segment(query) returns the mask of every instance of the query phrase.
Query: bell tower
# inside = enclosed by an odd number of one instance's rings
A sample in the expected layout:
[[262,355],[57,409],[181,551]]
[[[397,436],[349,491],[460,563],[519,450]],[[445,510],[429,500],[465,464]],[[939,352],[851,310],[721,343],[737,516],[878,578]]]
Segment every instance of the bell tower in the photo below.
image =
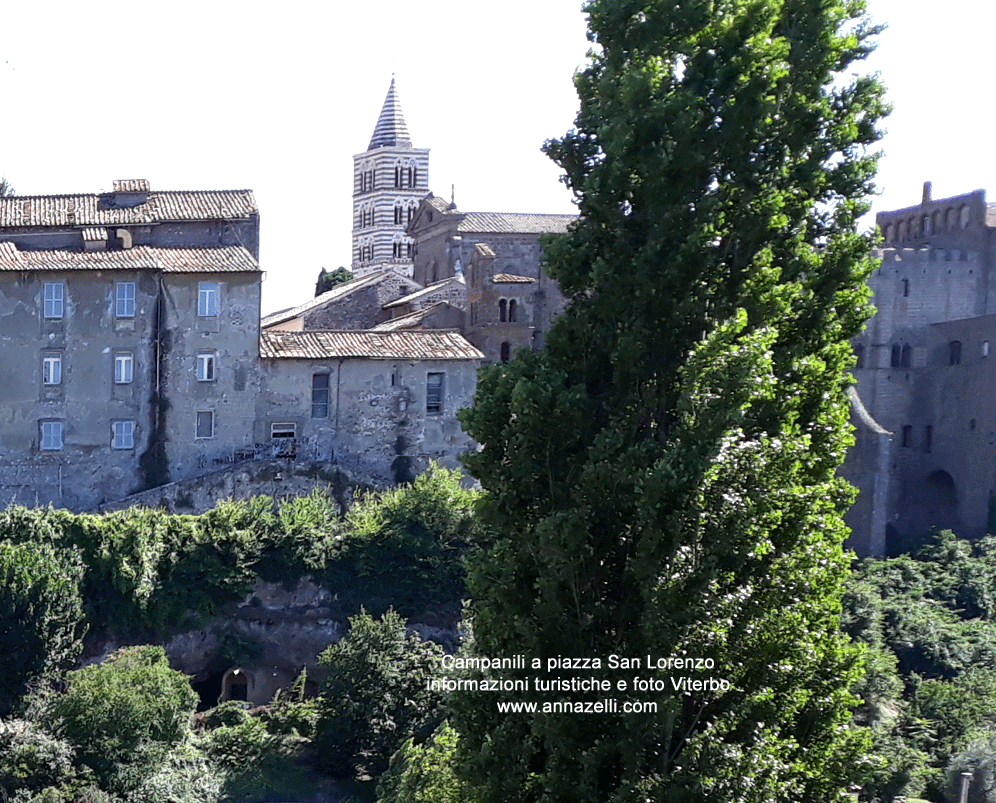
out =
[[391,269],[410,277],[413,273],[414,243],[405,233],[405,227],[414,214],[420,200],[428,194],[428,165],[429,149],[413,148],[392,76],[391,82],[367,150],[354,156],[352,243],[351,270],[355,276],[364,276],[374,272]]

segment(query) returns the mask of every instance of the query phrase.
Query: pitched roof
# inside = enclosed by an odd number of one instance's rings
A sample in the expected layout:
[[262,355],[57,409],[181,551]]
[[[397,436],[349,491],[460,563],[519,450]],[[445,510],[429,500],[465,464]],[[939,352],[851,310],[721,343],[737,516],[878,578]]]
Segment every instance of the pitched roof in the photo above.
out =
[[369,331],[378,332],[387,332],[417,328],[426,317],[435,312],[440,311],[445,307],[453,307],[446,301],[441,301],[423,309],[386,321],[374,327]]
[[382,147],[413,147],[397,94],[395,86],[395,80],[393,77],[367,150],[372,150]]
[[58,250],[44,251],[21,251],[12,243],[4,242],[0,244],[0,271],[49,270],[133,270],[150,269],[173,273],[258,272],[260,268],[253,256],[242,246],[230,246],[218,248],[167,248],[140,246],[128,250],[79,252]]
[[[376,284],[389,275],[387,271],[373,273],[344,282],[335,286],[330,290],[298,306],[269,314],[261,320],[261,327],[273,326],[301,316],[311,310],[348,296],[359,289]],[[413,286],[418,287],[418,283],[408,279],[404,279]]]
[[340,358],[426,360],[481,360],[485,356],[454,330],[414,330],[395,332],[351,331],[323,331],[297,332],[265,330],[260,333],[260,357],[264,359],[336,359]]
[[470,212],[465,214],[462,220],[458,223],[457,230],[461,232],[486,233],[536,234],[549,233],[565,233],[570,223],[576,220],[576,215],[524,213],[486,213]]
[[492,282],[498,284],[504,283],[508,284],[521,283],[533,283],[537,280],[531,277],[521,275],[502,273],[493,275]]
[[219,191],[168,191],[150,192],[144,200],[131,206],[115,206],[113,193],[64,195],[27,196],[23,195],[0,197],[0,228],[20,228],[37,226],[107,226],[156,223],[166,221],[241,219],[248,218],[258,210],[251,190],[223,190]]
[[460,276],[453,276],[430,284],[425,287],[415,291],[383,305],[383,309],[389,309],[409,303],[430,296],[435,292],[442,290],[451,285],[461,285],[465,284],[461,274]]

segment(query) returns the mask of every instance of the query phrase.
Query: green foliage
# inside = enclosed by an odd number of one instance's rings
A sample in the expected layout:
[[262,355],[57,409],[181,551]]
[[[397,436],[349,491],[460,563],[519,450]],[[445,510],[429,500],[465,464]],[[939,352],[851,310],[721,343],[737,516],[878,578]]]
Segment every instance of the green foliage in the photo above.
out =
[[209,732],[203,739],[203,750],[225,773],[221,799],[227,803],[253,803],[264,800],[298,798],[306,792],[309,782],[295,760],[301,755],[304,741],[299,737],[274,734],[268,731],[264,722],[253,716],[236,725],[220,727]]
[[466,428],[482,448],[464,461],[488,493],[480,511],[499,539],[494,549],[472,569],[469,584],[478,652],[488,656],[688,656],[715,661],[712,676],[732,684],[725,694],[666,690],[642,696],[659,706],[656,715],[604,715],[594,727],[557,714],[498,713],[491,694],[460,693],[453,702],[462,762],[486,801],[697,801],[755,803],[832,800],[853,774],[864,738],[848,727],[859,658],[839,629],[840,596],[847,567],[841,514],[854,495],[835,474],[850,441],[846,392],[852,339],[867,320],[871,238],[856,233],[872,187],[884,91],[877,79],[846,77],[871,46],[861,0],[720,0],[712,3],[588,0],[591,64],[575,78],[581,105],[574,130],[545,146],[573,191],[580,215],[568,234],[545,243],[546,264],[570,302],[549,330],[546,350],[482,370],[474,406],[461,415]]
[[378,780],[377,793],[377,803],[475,803],[478,799],[476,790],[457,776],[455,762],[459,735],[445,720],[422,745],[416,746],[410,738],[391,758],[389,769]]
[[462,559],[467,551],[482,540],[474,515],[474,506],[480,493],[460,488],[460,472],[445,469],[434,464],[408,485],[360,497],[347,513],[344,526],[349,538],[344,547],[346,560],[344,565],[366,580],[371,592],[378,588],[391,588],[391,604],[407,613],[425,610],[434,604],[460,599],[464,591],[464,570]]
[[104,789],[120,793],[134,789],[156,770],[170,751],[186,739],[197,700],[186,676],[170,668],[162,647],[135,647],[119,650],[103,663],[88,666],[68,673],[68,688],[64,693],[50,696],[38,705],[41,724],[50,732],[73,745],[81,762],[92,770]]
[[921,792],[938,801],[944,795],[944,770],[953,756],[980,752],[988,732],[996,730],[996,589],[996,539],[989,536],[973,543],[945,531],[931,535],[917,553],[883,560],[864,560],[855,570],[844,599],[843,626],[853,638],[867,645],[870,671],[856,689],[863,699],[858,721],[871,727],[876,764],[864,793],[888,801],[898,796]]
[[16,194],[15,189],[6,178],[0,176],[0,197],[12,196]]
[[225,781],[225,773],[213,764],[203,755],[193,749],[181,749],[170,753],[155,771],[141,779],[135,787],[124,797],[124,803],[217,803],[221,798]]
[[0,543],[0,647],[6,663],[0,684],[0,714],[7,715],[25,691],[29,681],[34,677],[69,665],[80,654],[85,627],[79,587],[82,575],[82,566],[74,551],[57,552],[50,543],[42,541],[37,543]]
[[248,711],[252,705],[244,701],[234,700],[228,700],[209,710],[204,717],[204,724],[210,729],[221,727],[231,727],[243,724],[249,718]]
[[332,289],[337,285],[351,280],[354,278],[352,273],[341,266],[333,271],[328,271],[322,268],[316,282],[315,293],[316,297]]
[[974,740],[950,760],[946,773],[946,784],[947,800],[960,800],[960,791],[962,787],[962,772],[972,773],[969,785],[969,794],[966,803],[996,803],[996,733],[987,733]]
[[73,761],[73,748],[64,740],[54,737],[37,727],[34,723],[14,719],[0,726],[0,794],[5,798],[21,790],[38,794],[48,787],[57,787],[74,783],[76,776]]
[[319,663],[329,671],[319,702],[319,713],[314,740],[317,755],[326,770],[337,776],[356,774],[359,778],[376,777],[387,767],[390,756],[409,738],[423,739],[438,721],[439,695],[427,690],[427,681],[437,670],[442,651],[437,645],[423,641],[415,634],[406,637],[405,621],[390,609],[377,621],[364,612],[350,619],[351,628],[348,635],[319,655]]

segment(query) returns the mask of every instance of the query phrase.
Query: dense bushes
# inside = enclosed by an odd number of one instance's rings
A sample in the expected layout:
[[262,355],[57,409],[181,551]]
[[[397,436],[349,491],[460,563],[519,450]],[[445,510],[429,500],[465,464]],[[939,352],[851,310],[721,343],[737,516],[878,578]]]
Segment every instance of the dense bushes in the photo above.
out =
[[82,575],[82,566],[74,550],[56,551],[50,543],[0,543],[0,651],[6,663],[0,677],[0,715],[7,715],[24,692],[30,679],[55,669],[68,667],[79,654],[84,627],[79,586]]
[[49,545],[65,556],[79,555],[80,581],[87,620],[94,630],[110,630],[131,638],[157,636],[184,629],[246,595],[257,578],[291,584],[307,574],[338,589],[349,587],[351,602],[379,612],[392,605],[407,616],[442,602],[459,600],[464,588],[460,556],[481,538],[471,513],[477,493],[460,489],[458,473],[434,467],[420,475],[410,486],[361,496],[343,519],[337,502],[321,489],[305,496],[278,500],[263,496],[239,501],[225,500],[203,515],[172,515],[159,510],[138,508],[107,514],[74,514],[61,510],[12,507],[0,512],[0,543]]
[[991,748],[996,732],[996,538],[990,536],[973,543],[944,532],[935,535],[918,553],[884,560],[865,560],[856,568],[844,599],[843,626],[852,637],[866,646],[868,672],[857,690],[863,701],[856,719],[873,730],[873,758],[865,798],[889,801],[901,795],[920,794],[937,801],[943,801],[951,767],[984,764],[990,774],[995,762]]
[[375,778],[386,769],[391,756],[408,738],[424,739],[437,723],[440,695],[427,690],[427,680],[437,673],[442,651],[437,645],[422,641],[416,634],[406,635],[405,623],[394,611],[388,611],[378,622],[365,613],[350,619],[351,629],[347,636],[321,654],[318,662],[330,671],[320,701],[314,743],[325,769],[338,777],[355,773],[358,778]]

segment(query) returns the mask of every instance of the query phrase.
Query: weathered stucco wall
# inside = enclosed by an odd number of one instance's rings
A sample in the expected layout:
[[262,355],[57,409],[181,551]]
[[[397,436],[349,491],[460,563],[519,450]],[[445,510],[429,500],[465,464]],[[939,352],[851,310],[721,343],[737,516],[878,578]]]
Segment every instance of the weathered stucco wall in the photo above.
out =
[[[300,450],[311,459],[335,461],[344,471],[372,477],[379,482],[406,481],[424,468],[433,459],[448,467],[458,467],[457,456],[474,445],[461,429],[454,412],[470,403],[475,389],[477,360],[429,360],[416,362],[356,359],[330,360],[278,360],[261,360],[261,391],[257,423],[257,437],[265,436],[273,423],[295,423]],[[313,417],[313,378],[317,373],[329,376],[329,409],[327,418]],[[427,411],[426,386],[429,374],[443,374],[442,408],[437,411]]]

